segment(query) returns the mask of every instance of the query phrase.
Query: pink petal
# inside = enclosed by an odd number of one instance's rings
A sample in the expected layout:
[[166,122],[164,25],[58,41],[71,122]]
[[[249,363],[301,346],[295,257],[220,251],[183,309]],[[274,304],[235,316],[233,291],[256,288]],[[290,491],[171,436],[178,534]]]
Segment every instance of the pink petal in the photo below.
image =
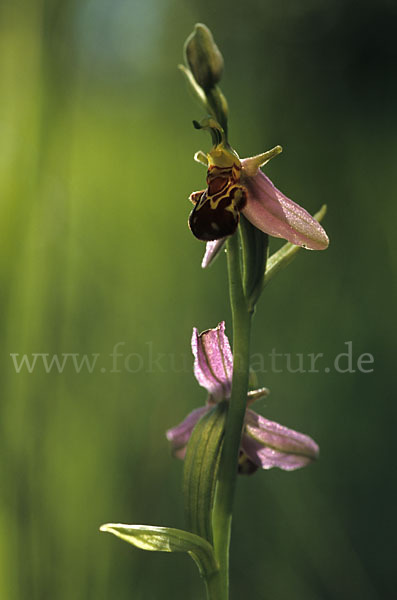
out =
[[225,328],[225,323],[221,322],[217,328],[205,331],[199,335],[196,328],[193,329],[192,344],[192,351],[195,358],[194,363],[194,374],[199,384],[207,389],[208,393],[216,400],[230,397],[231,390],[233,359],[228,339],[224,332]]
[[201,265],[202,268],[207,268],[215,259],[221,251],[227,238],[223,238],[213,241],[207,242],[206,249]]
[[281,193],[259,168],[255,176],[244,176],[244,160],[242,160],[243,170],[242,182],[247,191],[247,205],[242,211],[244,215],[254,226],[270,235],[283,238],[296,245],[315,250],[322,250],[328,247],[329,241],[326,233],[320,224],[304,209]]
[[304,467],[319,456],[319,447],[310,437],[269,420],[250,410],[247,409],[245,430],[242,441],[241,448],[254,463],[265,470],[275,467],[289,471]]
[[166,431],[166,436],[171,445],[174,456],[183,459],[186,451],[186,447],[191,434],[196,424],[203,415],[211,409],[211,405],[207,405],[199,408],[193,411],[178,425]]

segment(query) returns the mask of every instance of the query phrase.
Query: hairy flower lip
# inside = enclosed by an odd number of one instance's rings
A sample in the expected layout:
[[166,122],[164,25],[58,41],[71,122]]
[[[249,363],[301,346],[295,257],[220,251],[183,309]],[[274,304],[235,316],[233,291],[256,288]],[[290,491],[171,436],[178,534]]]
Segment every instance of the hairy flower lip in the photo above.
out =
[[[207,330],[199,334],[196,328],[193,329],[192,342],[192,349],[194,357],[194,372],[196,379],[201,386],[206,388],[208,395],[206,406],[193,410],[180,424],[166,431],[166,437],[170,441],[174,456],[183,459],[185,455],[188,441],[197,422],[211,409],[214,404],[230,397],[231,392],[233,359],[228,338],[225,333],[225,323],[221,322],[216,328]],[[247,408],[245,416],[245,423],[241,445],[241,450],[249,463],[263,469],[269,469],[275,467],[288,471],[304,467],[318,457],[319,447],[309,436],[290,429],[266,418]],[[266,396],[269,392],[265,387],[248,393],[247,405],[260,398]],[[244,472],[252,472],[256,469],[249,469]]]

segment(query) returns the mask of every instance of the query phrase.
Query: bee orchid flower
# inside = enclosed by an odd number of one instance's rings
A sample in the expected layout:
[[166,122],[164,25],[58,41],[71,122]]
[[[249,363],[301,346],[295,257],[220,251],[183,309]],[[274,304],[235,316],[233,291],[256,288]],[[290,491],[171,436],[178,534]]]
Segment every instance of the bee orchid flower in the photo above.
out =
[[[207,390],[208,394],[206,405],[194,410],[178,425],[168,430],[166,435],[171,444],[174,456],[184,459],[190,436],[197,422],[205,414],[217,403],[230,398],[231,393],[233,366],[233,358],[228,338],[225,334],[225,323],[221,322],[217,327],[198,334],[197,328],[193,328],[192,349],[194,357],[194,374],[199,384]],[[240,450],[239,469],[240,473],[253,473],[257,468],[268,469],[275,467],[288,471],[304,467],[318,457],[319,447],[310,437],[269,420],[248,408],[245,414],[245,421]],[[270,392],[265,388],[248,392],[247,406]]]
[[207,247],[202,266],[208,266],[221,249],[226,239],[236,231],[241,213],[257,228],[269,235],[285,239],[293,244],[312,250],[325,250],[329,243],[328,237],[322,226],[309,213],[278,190],[261,169],[270,160],[282,151],[281,146],[277,146],[271,150],[260,155],[240,160],[237,154],[227,142],[222,127],[213,119],[207,119],[200,123],[194,122],[196,128],[210,130],[214,143],[212,150],[207,155],[200,151],[195,154],[195,160],[207,166],[207,189],[191,193],[190,200],[195,205],[189,217],[189,225],[194,235],[199,239],[207,242]]

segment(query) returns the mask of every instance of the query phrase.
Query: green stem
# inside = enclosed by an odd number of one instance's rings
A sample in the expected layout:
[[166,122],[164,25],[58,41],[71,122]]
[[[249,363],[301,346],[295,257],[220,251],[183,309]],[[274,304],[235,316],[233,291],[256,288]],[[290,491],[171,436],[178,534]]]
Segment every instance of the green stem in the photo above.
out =
[[222,593],[218,600],[228,600],[229,566],[229,551],[233,503],[237,472],[240,443],[244,420],[248,387],[249,367],[249,351],[251,316],[249,313],[243,288],[238,234],[230,237],[227,244],[227,253],[230,299],[232,311],[233,327],[233,370],[232,391],[227,418],[224,443],[219,470],[219,476],[213,513],[213,528],[215,555],[220,567],[219,575]]
[[[217,572],[205,580],[206,589],[207,595],[207,600],[222,600],[227,599],[227,594],[225,597],[224,590],[222,584],[222,580],[220,576],[220,572]],[[226,595],[227,593],[227,588],[226,590]]]

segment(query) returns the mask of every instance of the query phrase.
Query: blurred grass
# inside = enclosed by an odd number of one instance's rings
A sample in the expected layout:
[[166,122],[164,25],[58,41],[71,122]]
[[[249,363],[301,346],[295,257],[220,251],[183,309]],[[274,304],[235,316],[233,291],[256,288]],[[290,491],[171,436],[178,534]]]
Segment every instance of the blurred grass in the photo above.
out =
[[[355,357],[367,351],[375,356],[374,374],[261,373],[259,382],[273,389],[262,413],[314,436],[323,450],[320,462],[306,471],[290,474],[270,472],[239,482],[232,554],[233,597],[369,599],[392,596],[394,488],[390,475],[396,413],[391,378],[394,356],[391,332],[395,307],[393,228],[396,221],[396,184],[392,158],[396,150],[392,35],[388,35],[396,10],[391,4],[342,3],[246,2],[243,6],[229,3],[135,2],[40,2],[36,0],[0,7],[0,65],[1,337],[2,341],[0,443],[3,482],[0,503],[0,597],[8,600],[177,597],[201,598],[202,587],[189,558],[141,553],[97,532],[101,522],[114,521],[182,526],[181,464],[171,460],[163,432],[205,399],[189,372],[191,327],[208,328],[225,318],[231,334],[224,257],[205,273],[199,267],[203,246],[193,240],[186,226],[189,192],[202,188],[204,172],[190,160],[195,150],[209,148],[209,140],[189,126],[201,113],[188,97],[175,66],[180,60],[182,43],[196,20],[209,24],[226,58],[225,88],[231,107],[231,140],[243,157],[283,143],[285,153],[269,165],[268,173],[284,191],[314,213],[324,201],[329,208],[325,224],[332,241],[327,253],[304,253],[268,288],[256,316],[252,353],[323,353],[330,361],[352,339]],[[92,374],[82,371],[15,373],[9,353],[99,353],[98,367]],[[157,368],[111,374],[110,352],[121,341],[120,353],[141,353],[148,365],[150,351],[167,355]]]

